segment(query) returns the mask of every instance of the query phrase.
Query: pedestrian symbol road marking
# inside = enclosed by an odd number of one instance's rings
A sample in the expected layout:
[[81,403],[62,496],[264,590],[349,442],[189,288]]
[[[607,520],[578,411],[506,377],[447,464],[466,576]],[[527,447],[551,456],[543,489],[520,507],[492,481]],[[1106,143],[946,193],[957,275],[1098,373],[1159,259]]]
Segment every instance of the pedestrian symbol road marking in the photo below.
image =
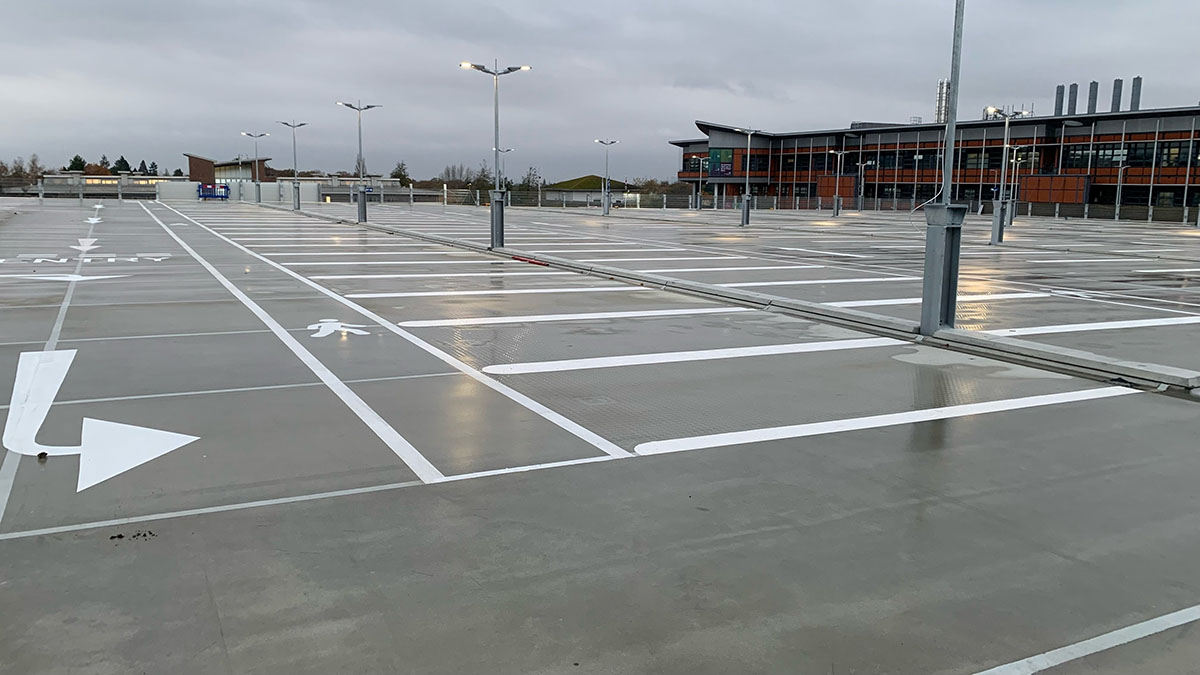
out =
[[20,355],[2,442],[5,447],[18,454],[41,457],[79,455],[77,493],[194,441],[199,437],[161,430],[89,418],[83,418],[80,446],[48,446],[40,444],[35,440],[74,359],[77,350],[55,350],[40,352],[25,352]]
[[336,319],[322,319],[320,322],[307,326],[307,329],[316,331],[309,337],[318,338],[322,338],[327,337],[337,332],[348,333],[358,335],[368,335],[369,331],[359,330],[366,326],[343,323]]

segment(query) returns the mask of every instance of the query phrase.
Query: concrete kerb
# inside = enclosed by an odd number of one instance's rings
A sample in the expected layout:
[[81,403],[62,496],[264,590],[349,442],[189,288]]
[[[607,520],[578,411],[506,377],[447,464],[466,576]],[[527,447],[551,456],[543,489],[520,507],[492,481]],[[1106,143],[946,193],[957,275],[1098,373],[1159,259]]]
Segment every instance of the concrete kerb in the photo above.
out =
[[[1151,363],[1132,362],[1088,352],[971,331],[943,329],[931,336],[918,336],[918,323],[891,317],[755,292],[678,279],[605,265],[593,265],[555,256],[548,256],[506,247],[495,249],[477,243],[371,223],[353,223],[346,219],[300,210],[306,216],[492,255],[501,258],[549,267],[766,311],[771,311],[872,334],[950,350],[1104,382],[1120,381],[1134,386],[1179,394],[1200,391],[1200,372]],[[260,204],[264,208],[295,212],[285,207]]]

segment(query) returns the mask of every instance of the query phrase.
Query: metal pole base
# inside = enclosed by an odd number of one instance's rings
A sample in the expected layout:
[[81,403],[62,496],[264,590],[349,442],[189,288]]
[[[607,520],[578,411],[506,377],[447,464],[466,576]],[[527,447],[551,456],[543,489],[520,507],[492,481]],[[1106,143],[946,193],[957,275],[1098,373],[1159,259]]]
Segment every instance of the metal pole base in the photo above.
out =
[[832,216],[836,217],[840,215],[842,204],[842,198],[839,196],[835,196],[833,200],[832,212]]
[[1004,237],[1004,232],[1007,221],[1007,203],[1002,200],[993,200],[993,214],[991,240],[992,245],[1002,244]]
[[920,330],[922,335],[932,335],[940,328],[954,328],[961,239],[961,226],[966,214],[967,206],[958,204],[931,204],[924,206],[927,224]]
[[611,207],[611,197],[607,192],[602,195],[602,215],[606,216],[609,215]]
[[255,203],[261,203],[261,184],[256,182],[255,185]]
[[505,194],[504,190],[490,190],[491,216],[491,244],[490,248],[499,248],[504,247],[504,216]]
[[740,226],[747,226],[750,222],[750,210],[751,204],[749,199],[743,198],[742,200],[741,217]]
[[357,196],[358,200],[357,211],[357,222],[362,223],[367,222],[366,190],[364,186],[359,186]]
[[301,188],[299,183],[293,183],[293,210],[299,211],[301,207]]

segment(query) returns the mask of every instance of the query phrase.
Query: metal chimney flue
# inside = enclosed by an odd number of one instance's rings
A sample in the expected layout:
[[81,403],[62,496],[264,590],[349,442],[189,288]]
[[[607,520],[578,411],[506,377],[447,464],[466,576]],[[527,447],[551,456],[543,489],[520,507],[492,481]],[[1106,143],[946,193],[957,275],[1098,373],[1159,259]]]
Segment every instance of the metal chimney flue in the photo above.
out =
[[1096,113],[1099,83],[1096,81],[1091,81],[1089,84],[1089,88],[1087,108],[1087,113],[1092,114]]
[[1132,81],[1131,89],[1130,110],[1132,111],[1136,111],[1140,110],[1140,103],[1142,84],[1142,76],[1135,76]]
[[1076,113],[1078,96],[1078,83],[1072,83],[1069,88],[1068,102],[1067,109],[1067,115],[1075,115]]
[[1063,110],[1065,86],[1061,84],[1056,87],[1054,110],[1054,116],[1060,116],[1063,114]]
[[1121,104],[1123,79],[1119,78],[1115,78],[1113,84],[1112,99],[1110,112],[1119,112]]

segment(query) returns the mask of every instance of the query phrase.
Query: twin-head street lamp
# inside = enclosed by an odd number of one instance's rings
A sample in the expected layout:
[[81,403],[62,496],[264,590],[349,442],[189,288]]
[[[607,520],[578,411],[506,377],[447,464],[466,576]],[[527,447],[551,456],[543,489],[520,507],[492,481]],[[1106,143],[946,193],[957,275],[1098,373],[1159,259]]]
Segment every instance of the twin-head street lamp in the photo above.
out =
[[360,100],[355,104],[340,101],[336,104],[357,111],[358,121],[358,153],[357,162],[360,182],[358,188],[358,223],[367,222],[366,208],[365,163],[363,156],[362,143],[362,112],[370,109],[383,107],[375,104],[362,105]]
[[1008,112],[990,105],[985,111],[991,118],[1000,117],[1004,119],[1004,131],[1000,188],[998,197],[993,203],[993,220],[991,240],[990,244],[999,244],[1003,242],[1004,230],[1007,223],[1011,223],[1013,206],[1010,202],[1007,184],[1007,170],[1009,162],[1009,140],[1010,122],[1012,118],[1026,116],[1029,112],[1022,110]]
[[750,224],[750,162],[751,142],[753,134],[759,133],[763,130],[735,128],[735,132],[747,134],[747,147],[745,161],[745,178],[740,227]]
[[281,121],[277,122],[290,128],[292,133],[293,149],[293,210],[300,210],[300,185],[298,179],[298,170],[296,138],[296,129],[309,124],[305,122],[293,122]]
[[611,198],[609,174],[609,150],[611,146],[620,142],[619,140],[605,139],[594,139],[594,142],[605,146],[605,168],[602,198],[602,215],[606,216],[609,215],[611,206]]
[[[467,69],[474,69],[492,76],[494,85],[494,149],[495,193],[501,193],[502,189],[499,172],[500,156],[499,123],[499,105],[498,82],[500,76],[520,71],[527,71],[531,69],[529,65],[510,66],[502,70],[498,68],[498,62],[494,62],[493,68],[465,61],[460,63],[460,68]],[[503,194],[492,194],[491,199],[491,248],[503,247],[504,243],[503,228]]]
[[261,188],[258,175],[259,159],[257,144],[258,139],[269,135],[269,133],[250,133],[244,131],[240,134],[252,138],[254,142],[254,168],[253,177],[255,185],[255,203],[261,202]]

